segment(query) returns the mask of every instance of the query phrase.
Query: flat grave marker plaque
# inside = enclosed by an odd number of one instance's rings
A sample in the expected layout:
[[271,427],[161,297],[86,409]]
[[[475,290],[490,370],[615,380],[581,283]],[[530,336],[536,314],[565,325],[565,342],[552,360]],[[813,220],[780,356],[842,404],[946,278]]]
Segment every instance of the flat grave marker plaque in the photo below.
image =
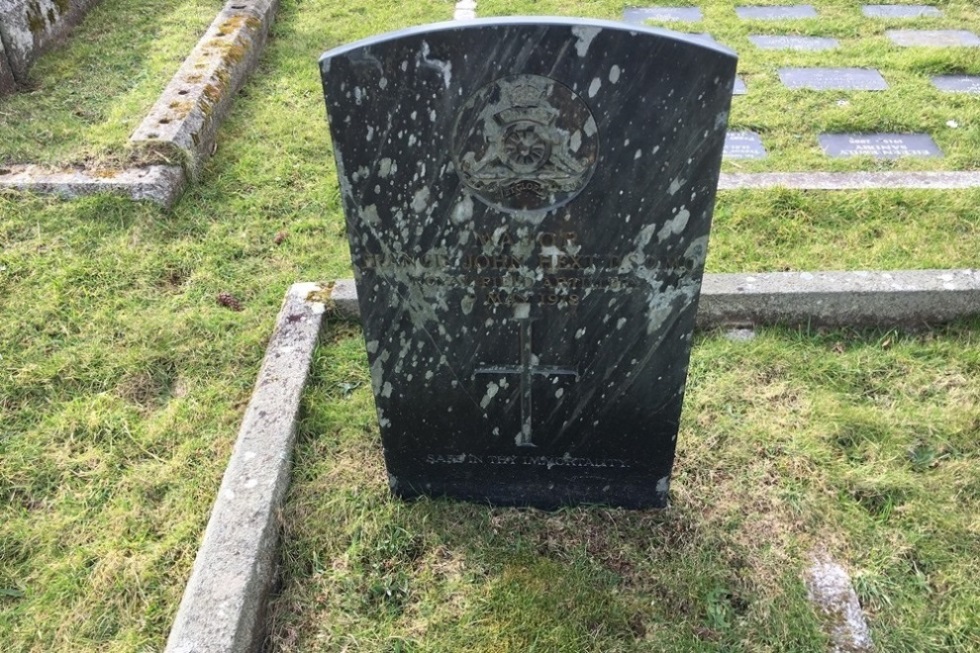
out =
[[737,59],[733,52],[666,32],[613,22],[538,18],[512,18],[441,24],[384,35],[332,50],[321,57],[321,70],[389,484],[397,496],[442,495],[485,503],[550,507],[583,502],[635,507],[665,506]]
[[788,5],[786,6],[749,6],[737,7],[736,10],[738,17],[744,20],[788,20],[807,19],[819,17],[816,10],[812,5]]
[[936,76],[932,78],[933,85],[940,90],[947,92],[958,93],[980,94],[980,76],[954,75],[956,76]]
[[922,5],[862,5],[862,13],[867,17],[888,19],[921,18],[942,17],[942,12],[937,8],[932,6]]
[[630,24],[644,25],[646,21],[677,22],[697,22],[703,20],[703,15],[700,9],[696,7],[627,7],[624,11],[623,20]]
[[727,133],[724,150],[724,158],[733,160],[742,159],[762,159],[766,157],[767,153],[762,142],[761,138],[757,133],[749,131],[742,131],[734,132],[730,131]]
[[838,47],[839,43],[835,38],[796,36],[789,35],[783,36],[757,35],[752,35],[748,37],[752,44],[761,49],[768,50],[786,50],[817,51],[830,50]]
[[827,155],[836,158],[868,156],[878,159],[895,159],[907,157],[942,157],[942,152],[928,134],[878,134],[824,134],[819,137],[820,144]]
[[980,47],[980,38],[972,32],[965,30],[887,30],[886,33],[893,43],[901,47],[934,47],[938,48],[957,47]]
[[836,90],[879,91],[888,89],[887,83],[878,71],[873,69],[853,68],[784,68],[779,70],[779,75],[782,82],[788,89],[806,89],[823,91]]

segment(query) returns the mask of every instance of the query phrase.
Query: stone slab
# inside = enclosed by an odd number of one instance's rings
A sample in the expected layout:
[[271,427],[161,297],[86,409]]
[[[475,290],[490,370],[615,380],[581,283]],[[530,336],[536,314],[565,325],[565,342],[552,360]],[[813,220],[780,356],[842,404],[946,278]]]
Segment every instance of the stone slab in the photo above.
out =
[[778,73],[783,84],[790,89],[807,89],[823,91],[833,90],[879,91],[888,89],[887,83],[878,71],[874,69],[856,68],[781,68]]
[[879,134],[825,134],[818,136],[821,146],[829,157],[839,158],[869,156],[878,159],[895,159],[909,157],[942,157],[942,152],[928,134]]
[[472,20],[476,18],[477,3],[473,0],[461,0],[455,4],[453,19],[456,20]]
[[959,93],[980,94],[980,76],[955,75],[957,76],[938,76],[932,77],[932,82],[934,86],[940,90],[947,92]]
[[719,180],[719,190],[761,189],[782,188],[805,190],[856,190],[879,189],[930,189],[935,190],[980,188],[980,172],[848,172],[844,173],[830,172],[778,173],[722,173]]
[[748,131],[743,131],[737,132],[729,131],[726,136],[725,145],[723,155],[723,159],[760,159],[765,158],[767,154],[760,136],[754,132]]
[[626,23],[642,25],[647,21],[672,22],[695,22],[703,20],[703,14],[700,8],[694,7],[628,7],[624,10],[623,19]]
[[101,0],[0,0],[0,35],[13,76],[20,82],[26,82],[30,68],[40,55],[49,50],[67,36],[74,27],[79,24],[90,9]]
[[152,201],[169,209],[176,201],[186,186],[186,175],[180,166],[155,166],[117,170],[57,170],[35,165],[9,165],[0,167],[0,188],[27,192],[58,195],[67,198],[72,198],[101,193],[111,193],[125,196],[135,200]]
[[889,30],[885,33],[894,44],[903,47],[933,47],[938,48],[961,47],[980,47],[980,38],[972,32],[965,30]]
[[822,51],[837,48],[840,42],[836,39],[821,37],[795,36],[791,35],[782,36],[760,35],[752,35],[748,37],[752,44],[763,50],[788,50],[811,51]]
[[301,283],[291,287],[282,306],[249,404],[245,414],[167,644],[165,653],[224,653],[257,651],[264,635],[262,616],[274,575],[280,526],[279,514],[290,479],[291,460],[299,414],[299,406],[325,310],[323,301],[307,299],[322,290],[317,284]]
[[15,92],[17,87],[15,78],[11,67],[6,55],[2,40],[0,38],[0,97]]
[[807,571],[805,580],[809,598],[823,615],[827,631],[835,652],[845,653],[873,653],[874,647],[870,631],[859,602],[857,594],[845,569],[823,552],[813,555],[813,563]]
[[278,8],[278,0],[251,0],[239,4],[229,3],[221,10],[139,126],[130,138],[131,144],[145,154],[184,166],[192,178],[196,178],[203,163],[216,149],[216,135],[218,127],[231,106],[235,95],[256,65],[267,38],[269,28]]
[[786,5],[784,6],[751,6],[737,7],[736,10],[738,17],[744,20],[791,20],[817,18],[818,14],[813,5]]
[[[696,322],[701,329],[736,325],[811,324],[840,327],[895,326],[914,327],[939,324],[980,315],[980,269],[926,270],[705,274]],[[358,309],[353,280],[336,283],[333,292],[339,314],[356,318]]]
[[747,93],[747,89],[746,85],[744,81],[740,76],[736,76],[736,77],[733,89],[733,95],[744,95]]
[[938,8],[926,5],[862,5],[862,12],[864,16],[872,18],[896,19],[913,18],[924,18],[941,17],[942,13]]

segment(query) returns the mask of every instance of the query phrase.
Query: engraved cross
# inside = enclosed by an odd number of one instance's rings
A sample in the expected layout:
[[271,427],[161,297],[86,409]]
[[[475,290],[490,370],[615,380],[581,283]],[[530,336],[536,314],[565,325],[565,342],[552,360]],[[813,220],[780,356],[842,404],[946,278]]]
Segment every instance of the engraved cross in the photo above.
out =
[[532,324],[530,318],[520,318],[516,320],[520,325],[519,335],[520,361],[517,365],[502,365],[486,366],[476,369],[475,374],[518,374],[520,378],[521,416],[521,430],[516,439],[516,445],[526,447],[535,446],[532,440],[532,379],[534,375],[547,376],[573,376],[578,380],[579,375],[577,370],[555,366],[544,366],[536,364],[532,344]]

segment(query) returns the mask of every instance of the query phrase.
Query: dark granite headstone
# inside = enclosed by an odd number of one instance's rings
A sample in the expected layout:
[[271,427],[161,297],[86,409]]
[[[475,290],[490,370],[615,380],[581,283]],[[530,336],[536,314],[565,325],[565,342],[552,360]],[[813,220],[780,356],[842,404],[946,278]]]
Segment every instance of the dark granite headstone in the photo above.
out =
[[816,18],[818,15],[816,9],[811,5],[788,5],[786,6],[755,6],[737,7],[736,10],[738,17],[744,20],[790,20]]
[[820,144],[828,156],[837,158],[863,156],[868,156],[878,159],[894,159],[906,157],[941,157],[942,153],[931,137],[925,134],[824,134],[819,137]]
[[936,7],[924,5],[862,5],[862,12],[866,17],[892,19],[908,18],[941,17],[942,15],[941,11]]
[[756,133],[749,131],[733,132],[729,131],[727,134],[723,154],[724,159],[760,159],[765,158],[767,154],[760,136]]
[[483,502],[544,507],[583,502],[639,507],[666,504],[698,298],[736,66],[735,54],[667,32],[603,21],[516,18],[443,24],[381,36],[325,53],[321,69],[390,487],[399,496],[444,495]]
[[628,7],[624,10],[623,19],[626,23],[642,25],[648,20],[666,22],[695,22],[703,20],[703,15],[700,9],[696,7]]
[[932,78],[933,85],[940,90],[947,92],[961,93],[980,94],[980,76],[971,76],[960,75],[956,76],[937,76]]
[[885,32],[895,45],[903,47],[980,47],[980,38],[972,32],[965,30],[889,30]]
[[779,75],[782,82],[788,89],[835,90],[850,90],[873,91],[886,90],[888,86],[885,80],[877,70],[857,68],[784,68],[779,70]]
[[788,50],[819,51],[837,48],[839,43],[836,39],[820,37],[794,36],[782,36],[753,35],[748,38],[757,48],[768,50]]

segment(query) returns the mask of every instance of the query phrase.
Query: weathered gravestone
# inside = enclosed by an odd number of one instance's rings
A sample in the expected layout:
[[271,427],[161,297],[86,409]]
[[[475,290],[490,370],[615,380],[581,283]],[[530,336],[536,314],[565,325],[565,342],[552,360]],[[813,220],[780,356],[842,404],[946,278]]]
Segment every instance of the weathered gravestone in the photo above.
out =
[[325,53],[321,69],[390,487],[398,496],[443,495],[484,502],[545,507],[583,501],[636,507],[666,504],[695,316],[736,65],[735,54],[676,34],[610,22],[518,18],[437,25],[378,37]]

